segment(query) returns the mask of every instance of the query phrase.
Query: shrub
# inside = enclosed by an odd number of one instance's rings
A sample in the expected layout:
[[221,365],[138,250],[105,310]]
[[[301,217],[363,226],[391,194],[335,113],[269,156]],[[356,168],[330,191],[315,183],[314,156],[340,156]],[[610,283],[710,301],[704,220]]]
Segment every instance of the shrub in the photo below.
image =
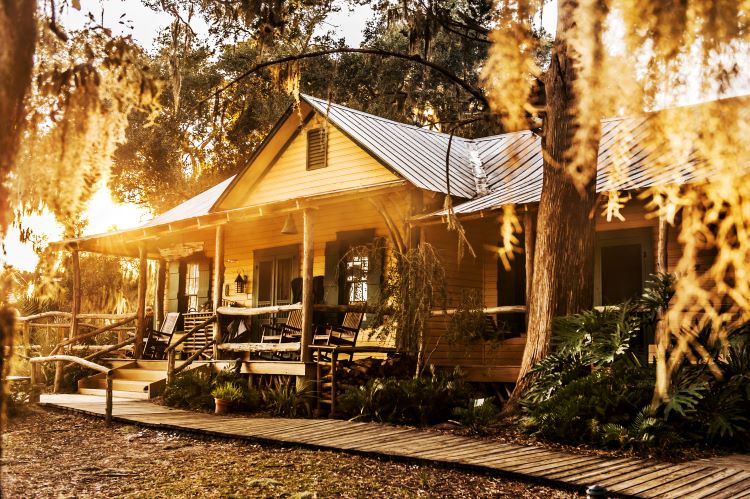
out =
[[164,401],[166,405],[174,407],[190,409],[211,410],[214,406],[214,401],[211,394],[212,384],[212,374],[201,369],[193,369],[181,372],[176,375],[172,383],[168,383],[164,392]]
[[481,399],[471,399],[467,407],[457,407],[453,409],[453,415],[459,423],[473,432],[482,434],[487,433],[489,429],[499,418],[499,409],[493,402],[492,398],[485,398]]
[[277,380],[274,384],[264,389],[261,393],[262,400],[266,407],[273,415],[293,418],[296,417],[308,417],[312,414],[312,410],[310,392],[309,388],[298,390],[290,384]]
[[426,425],[446,421],[456,407],[466,407],[472,393],[470,386],[465,383],[459,370],[449,374],[433,374],[432,376],[407,379],[399,379],[391,378],[370,380],[365,386],[348,388],[340,397],[339,408],[344,416],[394,423]]
[[[566,442],[616,446],[635,449],[664,448],[688,442],[726,445],[747,446],[750,434],[750,352],[747,326],[719,336],[705,328],[695,335],[699,343],[707,348],[710,359],[686,360],[673,371],[671,389],[665,401],[656,407],[651,408],[656,368],[640,363],[631,346],[639,327],[657,317],[657,312],[667,306],[672,294],[672,276],[658,275],[651,281],[636,309],[631,304],[624,304],[618,309],[591,311],[555,320],[553,326],[553,352],[532,370],[535,380],[523,399],[524,416],[520,422],[526,430],[546,439]],[[729,337],[729,345],[711,344],[710,338]],[[709,362],[719,368],[723,375],[717,378],[710,369]]]

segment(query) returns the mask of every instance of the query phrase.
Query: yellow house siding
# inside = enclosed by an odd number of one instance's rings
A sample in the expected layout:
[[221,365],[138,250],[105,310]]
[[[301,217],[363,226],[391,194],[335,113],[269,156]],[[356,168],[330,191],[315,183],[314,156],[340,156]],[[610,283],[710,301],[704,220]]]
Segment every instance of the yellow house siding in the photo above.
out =
[[[270,215],[248,222],[227,224],[225,240],[225,265],[224,282],[230,285],[230,293],[223,295],[224,300],[237,302],[247,306],[252,305],[253,275],[254,266],[253,255],[255,250],[271,248],[297,244],[300,252],[298,259],[299,265],[298,273],[301,273],[302,257],[302,236],[303,222],[301,213],[297,212],[292,215],[299,234],[284,235],[280,233],[287,215]],[[325,245],[327,241],[336,240],[336,232],[369,229],[375,229],[376,236],[388,237],[388,230],[382,217],[365,198],[353,201],[331,204],[311,211],[313,226],[314,256],[312,273],[316,276],[325,274]],[[234,282],[239,272],[248,276],[248,291],[240,295],[234,292]]]
[[[248,192],[237,207],[263,204],[347,189],[354,189],[399,180],[397,176],[386,168],[333,126],[329,126],[328,166],[307,172],[306,165],[307,143],[306,130],[319,125],[310,124],[295,137],[284,152],[253,185],[244,185]],[[234,189],[242,190],[243,186],[241,182]]]

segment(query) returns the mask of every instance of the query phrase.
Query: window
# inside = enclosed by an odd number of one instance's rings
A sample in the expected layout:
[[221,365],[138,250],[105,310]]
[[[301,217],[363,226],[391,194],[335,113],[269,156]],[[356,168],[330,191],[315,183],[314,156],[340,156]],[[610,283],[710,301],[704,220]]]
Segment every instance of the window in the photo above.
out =
[[313,170],[323,168],[327,166],[327,134],[325,128],[316,128],[308,130],[307,134],[307,170]]
[[369,258],[367,255],[356,254],[347,256],[345,263],[345,275],[348,303],[357,302],[366,302],[368,295],[368,282]]
[[611,305],[620,303],[626,300],[636,298],[641,295],[648,275],[652,273],[654,265],[653,250],[653,228],[647,228],[612,230],[597,232],[596,239],[594,294],[594,305]]
[[198,303],[199,281],[200,271],[198,263],[188,263],[186,269],[185,293],[187,300],[187,311],[198,311]]
[[254,251],[254,291],[253,302],[256,307],[292,304],[293,299],[291,282],[298,276],[297,256],[300,250],[296,245]]

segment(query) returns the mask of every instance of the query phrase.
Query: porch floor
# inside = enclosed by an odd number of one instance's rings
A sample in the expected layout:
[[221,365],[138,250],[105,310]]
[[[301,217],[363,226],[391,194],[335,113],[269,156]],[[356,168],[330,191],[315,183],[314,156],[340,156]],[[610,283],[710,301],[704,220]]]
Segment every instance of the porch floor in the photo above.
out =
[[[428,462],[468,468],[581,490],[592,484],[603,484],[612,493],[625,497],[724,498],[750,496],[750,471],[720,466],[716,463],[691,463],[677,464],[630,458],[616,458],[559,452],[531,446],[512,445],[390,425],[321,419],[239,418],[192,412],[161,406],[142,400],[115,399],[113,405],[113,419],[120,422],[173,430],[178,430],[229,438],[290,444]],[[104,417],[104,398],[83,395],[42,395],[41,405]]]

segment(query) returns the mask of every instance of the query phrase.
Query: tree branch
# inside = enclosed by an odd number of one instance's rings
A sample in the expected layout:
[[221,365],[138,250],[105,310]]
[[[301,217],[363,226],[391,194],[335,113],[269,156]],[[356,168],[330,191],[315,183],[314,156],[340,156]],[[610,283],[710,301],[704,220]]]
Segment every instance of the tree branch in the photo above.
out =
[[287,56],[257,64],[247,70],[206,97],[200,100],[194,105],[193,110],[208,100],[215,97],[244,79],[265,68],[289,62],[335,54],[348,53],[376,55],[386,58],[390,57],[405,60],[424,65],[452,81],[488,108],[489,104],[485,96],[480,90],[442,66],[424,59],[418,55],[410,55],[378,49],[344,47],[344,48],[329,49]]

